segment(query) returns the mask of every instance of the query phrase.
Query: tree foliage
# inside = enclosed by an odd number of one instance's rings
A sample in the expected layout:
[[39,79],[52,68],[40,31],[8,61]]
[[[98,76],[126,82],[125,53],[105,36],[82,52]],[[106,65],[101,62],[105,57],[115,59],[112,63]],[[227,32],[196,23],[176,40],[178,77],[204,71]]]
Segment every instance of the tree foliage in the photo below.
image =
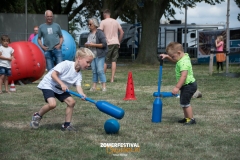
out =
[[[239,9],[240,7],[240,0],[234,0],[236,3],[238,7]],[[239,22],[240,20],[240,13],[238,13],[238,17],[237,18]]]
[[125,16],[125,20],[129,19],[132,20],[131,16],[133,15],[137,15],[138,20],[142,25],[142,33],[141,37],[142,37],[140,44],[139,53],[136,62],[140,63],[153,64],[158,63],[157,59],[156,58],[158,37],[159,27],[159,21],[163,15],[168,18],[174,18],[175,12],[173,8],[173,7],[181,9],[185,7],[186,6],[192,8],[197,5],[197,3],[205,2],[206,3],[212,5],[223,2],[225,0],[187,0],[189,1],[183,0],[137,0],[130,2],[130,0],[128,2],[132,4],[129,7],[127,12],[125,12],[120,16]]
[[[68,21],[72,23],[71,26],[72,29],[76,29],[78,27],[74,23],[79,23],[83,28],[86,23],[86,19],[87,19],[93,16],[99,17],[101,19],[103,18],[101,12],[106,8],[110,9],[112,18],[120,17],[124,22],[134,23],[136,18],[138,22],[142,23],[142,32],[140,45],[139,52],[137,60],[138,63],[148,63],[153,64],[157,63],[156,54],[158,37],[159,25],[159,21],[164,14],[166,18],[172,19],[176,13],[174,9],[175,8],[183,9],[186,6],[192,8],[196,6],[198,2],[199,3],[203,2],[210,5],[214,5],[218,3],[224,2],[224,0],[160,0],[28,0],[28,13],[43,14],[45,10],[49,9],[53,11],[54,14],[68,14]],[[0,12],[5,13],[25,13],[25,0],[1,0]],[[239,0],[235,0],[238,6],[240,4]],[[65,4],[64,8],[61,4]]]

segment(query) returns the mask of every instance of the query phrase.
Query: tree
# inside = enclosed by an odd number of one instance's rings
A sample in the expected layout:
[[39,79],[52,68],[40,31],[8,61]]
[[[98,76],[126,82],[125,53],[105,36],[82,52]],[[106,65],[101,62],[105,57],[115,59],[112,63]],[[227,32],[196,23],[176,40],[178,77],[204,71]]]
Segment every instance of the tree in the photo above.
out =
[[[31,14],[42,14],[47,10],[52,10],[54,14],[66,14],[68,15],[69,27],[69,32],[73,37],[75,40],[76,34],[75,32],[80,30],[77,24],[79,21],[78,15],[81,10],[88,4],[89,6],[89,1],[87,0],[75,1],[77,0],[68,0],[68,2],[65,2],[65,0],[27,0],[27,12]],[[0,13],[25,13],[25,0],[3,0],[5,1],[1,1],[0,9]]]
[[[114,18],[120,17],[123,21],[134,23],[137,14],[137,19],[142,25],[142,30],[141,41],[139,47],[139,51],[138,56],[136,60],[137,63],[150,64],[154,64],[158,63],[157,58],[156,58],[159,28],[160,23],[159,22],[162,16],[164,15],[169,18],[174,17],[175,13],[173,7],[180,8],[184,8],[185,6],[190,7],[194,7],[197,3],[204,2],[211,5],[215,5],[215,3],[220,3],[225,0],[188,0],[189,3],[186,4],[186,1],[180,0],[104,0],[100,1],[95,1],[97,4],[97,8],[95,8],[95,11],[98,10],[98,15],[104,9],[108,8],[111,12],[111,17]],[[94,1],[93,3],[90,5],[93,5]],[[85,12],[88,14],[90,13]]]
[[[235,0],[236,3],[239,8],[240,8],[240,0]],[[238,20],[239,22],[240,20],[240,13],[239,13],[237,18]]]
[[[194,7],[197,3],[204,2],[213,5],[217,3],[223,2],[225,0],[188,0],[189,3],[185,4],[186,2],[187,1],[177,0],[136,0],[135,5],[133,4],[130,6],[135,14],[136,13],[138,19],[141,23],[142,25],[142,32],[140,45],[138,56],[136,60],[137,63],[150,64],[154,64],[158,63],[156,56],[157,52],[158,35],[159,31],[159,27],[160,23],[159,22],[162,16],[164,15],[167,17],[174,17],[175,13],[173,7],[180,8],[180,9],[185,7],[185,5],[188,7]],[[128,16],[127,14],[124,15]]]
[[[133,23],[137,14],[137,19],[142,25],[142,32],[140,45],[138,56],[136,60],[137,63],[149,64],[153,64],[158,63],[156,56],[157,50],[158,36],[160,21],[161,17],[164,15],[169,18],[174,17],[175,13],[173,7],[179,8],[181,9],[185,7],[186,0],[82,0],[78,1],[74,0],[28,0],[28,9],[29,13],[44,13],[45,10],[48,9],[52,10],[54,14],[68,14],[68,20],[74,23],[79,23],[82,27],[86,23],[86,19],[92,16],[102,17],[101,11],[107,8],[111,10],[111,17],[114,18],[120,17],[124,21]],[[0,12],[24,13],[24,0],[4,0],[1,4],[0,8]],[[213,5],[223,2],[225,0],[188,0],[187,7],[194,7],[198,3],[204,2],[208,4]],[[65,3],[67,7],[61,7],[61,2]],[[236,3],[239,4],[239,0],[235,0]]]
[[138,56],[136,60],[136,62],[142,63],[145,64],[153,64],[157,63],[157,57],[156,59],[157,53],[158,39],[160,19],[164,13],[166,8],[169,4],[169,2],[165,0],[151,1],[152,0],[148,1],[144,1],[144,7],[138,7],[136,12],[139,19],[142,25],[142,36],[141,34],[142,39],[140,43],[140,46]]

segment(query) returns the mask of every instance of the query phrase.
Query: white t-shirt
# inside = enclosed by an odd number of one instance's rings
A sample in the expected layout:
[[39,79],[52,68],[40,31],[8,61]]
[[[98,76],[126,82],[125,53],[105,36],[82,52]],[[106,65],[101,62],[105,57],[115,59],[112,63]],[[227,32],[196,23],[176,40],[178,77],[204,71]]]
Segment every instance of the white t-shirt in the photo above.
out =
[[[96,44],[96,34],[94,33],[95,34],[91,33],[90,33],[88,37],[88,39],[87,43],[91,43]],[[89,47],[89,49],[93,52],[96,57],[97,53],[96,47]]]
[[[0,46],[0,52],[2,53],[1,57],[2,56],[6,58],[11,58],[12,54],[13,54],[14,50],[13,48],[8,46],[9,47]],[[2,67],[11,68],[11,61],[7,60],[0,59],[0,66]]]
[[51,76],[53,71],[57,71],[59,73],[59,77],[68,87],[71,85],[81,86],[82,77],[82,73],[79,71],[80,72],[76,72],[74,65],[75,65],[75,62],[66,60],[58,64],[47,73],[37,87],[40,89],[48,89],[52,90],[56,93],[58,94],[62,94],[63,92],[55,87],[56,85],[60,85],[55,81],[53,80]]

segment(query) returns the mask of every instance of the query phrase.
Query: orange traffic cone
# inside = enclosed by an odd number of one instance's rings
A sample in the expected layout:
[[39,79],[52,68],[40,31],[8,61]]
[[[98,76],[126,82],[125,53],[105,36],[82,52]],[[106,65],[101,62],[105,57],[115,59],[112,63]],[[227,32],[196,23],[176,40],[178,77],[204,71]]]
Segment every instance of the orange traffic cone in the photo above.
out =
[[10,91],[14,92],[15,90],[16,92],[16,89],[13,81],[12,80],[10,87]]
[[135,94],[134,91],[134,87],[132,75],[132,72],[129,72],[128,75],[128,80],[126,90],[126,94],[124,99],[122,100],[136,100]]

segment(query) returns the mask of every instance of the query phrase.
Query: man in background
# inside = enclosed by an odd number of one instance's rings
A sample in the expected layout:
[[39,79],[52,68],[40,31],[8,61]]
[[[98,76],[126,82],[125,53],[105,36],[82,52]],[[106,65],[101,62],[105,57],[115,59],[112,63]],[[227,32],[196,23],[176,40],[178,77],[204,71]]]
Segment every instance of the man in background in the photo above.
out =
[[[56,23],[53,22],[53,15],[52,11],[48,10],[45,13],[45,15],[46,23],[44,23],[39,26],[38,37],[38,43],[45,53],[46,62],[47,66],[47,70],[50,71],[54,66],[54,60],[56,65],[57,64],[63,61],[62,51],[61,48],[63,41],[63,37],[60,25]],[[43,45],[41,39],[41,38],[43,38]]]
[[[124,32],[123,32],[122,28],[118,22],[117,21],[117,20],[111,18],[110,15],[110,11],[111,10],[107,9],[103,11],[103,14],[104,20],[101,21],[99,29],[103,30],[104,33],[106,37],[108,46],[108,52],[105,60],[104,69],[104,70],[106,74],[107,66],[107,62],[111,62],[111,67],[112,71],[111,78],[110,82],[114,82],[114,78],[116,70],[116,66],[117,58],[119,57],[119,53],[118,52],[120,47],[120,43],[123,37]],[[119,32],[119,37],[118,35]]]

